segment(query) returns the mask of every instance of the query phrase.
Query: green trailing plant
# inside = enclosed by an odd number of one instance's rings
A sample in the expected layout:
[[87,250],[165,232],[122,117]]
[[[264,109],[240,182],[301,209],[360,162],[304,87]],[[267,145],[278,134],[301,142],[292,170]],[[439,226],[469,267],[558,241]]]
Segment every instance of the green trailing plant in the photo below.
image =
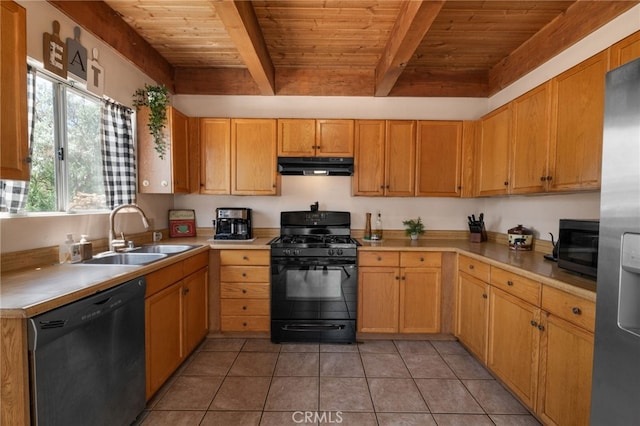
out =
[[405,231],[406,235],[419,235],[425,232],[424,228],[424,224],[422,222],[419,216],[416,220],[412,219],[406,220],[402,222],[405,227]]
[[153,86],[145,84],[144,88],[137,89],[133,96],[133,105],[138,109],[143,106],[149,108],[149,118],[147,126],[150,134],[153,138],[154,142],[154,148],[158,154],[160,159],[164,159],[167,147],[164,131],[167,121],[167,109],[169,105],[169,93],[167,88],[163,85],[159,85]]

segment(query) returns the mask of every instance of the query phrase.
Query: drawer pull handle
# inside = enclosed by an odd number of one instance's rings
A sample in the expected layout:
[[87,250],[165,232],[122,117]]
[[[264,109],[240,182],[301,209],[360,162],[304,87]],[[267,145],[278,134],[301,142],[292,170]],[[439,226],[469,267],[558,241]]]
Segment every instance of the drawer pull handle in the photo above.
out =
[[572,309],[572,313],[576,315],[580,315],[581,313],[581,312],[580,308],[576,307],[573,307]]
[[508,279],[507,284],[508,286],[512,286],[514,285],[513,281],[509,280]]
[[537,328],[541,331],[544,331],[545,327],[544,326],[540,324]]
[[535,320],[531,320],[530,322],[531,326],[537,327],[536,326],[538,325],[536,321]]
[[245,294],[247,293],[247,290],[246,289],[242,289],[242,293]]
[[474,265],[469,265],[468,268],[472,270],[474,269]]
[[242,306],[242,310],[247,310],[247,306]]

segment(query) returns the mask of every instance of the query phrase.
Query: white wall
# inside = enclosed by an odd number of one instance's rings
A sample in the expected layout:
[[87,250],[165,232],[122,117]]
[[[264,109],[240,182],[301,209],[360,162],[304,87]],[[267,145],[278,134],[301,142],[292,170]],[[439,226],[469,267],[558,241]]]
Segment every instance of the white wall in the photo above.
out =
[[[364,227],[364,213],[381,210],[387,229],[402,229],[401,220],[411,217],[422,216],[428,229],[465,229],[467,215],[484,211],[489,231],[502,232],[518,224],[533,228],[542,239],[549,239],[548,232],[557,233],[557,219],[566,217],[587,218],[599,217],[599,193],[475,199],[435,198],[386,198],[352,197],[349,177],[306,177],[284,176],[280,197],[243,197],[194,195],[160,196],[149,195],[139,196],[139,203],[153,220],[157,229],[167,227],[167,209],[174,208],[195,208],[199,227],[210,227],[216,207],[244,206],[253,208],[256,227],[279,227],[279,211],[306,209],[317,200],[322,209],[351,210],[354,229]],[[259,96],[209,96],[181,95],[172,97],[174,105],[189,116],[232,117],[377,118],[416,119],[476,119],[632,33],[640,29],[640,5],[631,10],[489,99],[469,98],[406,98]],[[43,218],[0,218],[0,251],[7,252],[59,244],[67,233],[88,234],[94,238],[107,237],[108,214],[95,215],[72,215]],[[89,49],[99,47],[101,64],[105,69],[105,91],[108,96],[126,105],[131,105],[131,96],[135,89],[153,81],[117,53],[84,30],[80,41]],[[61,23],[61,38],[71,37],[75,24],[47,2],[18,0],[27,10],[28,55],[42,61],[42,33],[52,31],[51,23],[55,18]],[[125,232],[138,232],[138,215],[130,214],[122,224]]]

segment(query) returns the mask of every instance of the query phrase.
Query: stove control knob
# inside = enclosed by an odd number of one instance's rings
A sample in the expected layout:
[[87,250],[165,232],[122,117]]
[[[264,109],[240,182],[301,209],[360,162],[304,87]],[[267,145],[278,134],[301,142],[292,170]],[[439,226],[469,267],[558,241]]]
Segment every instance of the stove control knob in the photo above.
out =
[[295,255],[298,256],[301,254],[301,249],[295,249],[294,252]]
[[328,254],[329,256],[333,256],[334,254],[334,249],[330,248],[328,250]]
[[342,249],[338,249],[337,252],[337,253],[340,257],[343,253],[343,250]]

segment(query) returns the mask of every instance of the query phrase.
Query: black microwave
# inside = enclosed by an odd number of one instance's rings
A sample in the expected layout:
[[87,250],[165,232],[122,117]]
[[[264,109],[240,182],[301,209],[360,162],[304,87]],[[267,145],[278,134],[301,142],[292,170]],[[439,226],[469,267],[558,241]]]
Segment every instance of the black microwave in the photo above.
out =
[[558,265],[560,268],[592,278],[596,278],[597,274],[599,231],[599,220],[575,219],[560,219],[559,225],[558,260]]

